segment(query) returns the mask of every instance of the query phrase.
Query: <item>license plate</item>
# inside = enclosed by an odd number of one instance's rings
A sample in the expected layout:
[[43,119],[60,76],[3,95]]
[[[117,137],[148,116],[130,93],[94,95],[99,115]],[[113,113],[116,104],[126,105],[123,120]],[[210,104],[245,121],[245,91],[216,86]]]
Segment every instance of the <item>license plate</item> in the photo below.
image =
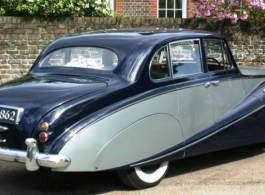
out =
[[15,124],[18,124],[24,111],[24,109],[23,108],[19,108],[10,106],[0,105],[0,122]]

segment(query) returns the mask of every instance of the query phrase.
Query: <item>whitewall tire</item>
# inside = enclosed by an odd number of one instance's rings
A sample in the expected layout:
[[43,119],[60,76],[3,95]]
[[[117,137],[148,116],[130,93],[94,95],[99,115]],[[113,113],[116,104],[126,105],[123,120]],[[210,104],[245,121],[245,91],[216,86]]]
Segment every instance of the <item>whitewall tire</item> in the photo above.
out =
[[123,170],[119,170],[117,171],[120,178],[123,183],[132,188],[138,189],[142,189],[152,187],[158,185],[164,177],[165,176],[168,169],[168,162],[164,162],[159,164],[142,167],[137,167],[130,169]]

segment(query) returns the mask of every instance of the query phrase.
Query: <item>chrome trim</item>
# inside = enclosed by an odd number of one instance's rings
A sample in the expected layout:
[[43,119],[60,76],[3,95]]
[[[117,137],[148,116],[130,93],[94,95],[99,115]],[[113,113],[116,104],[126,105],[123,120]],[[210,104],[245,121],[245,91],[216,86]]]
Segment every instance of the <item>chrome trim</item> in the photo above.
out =
[[63,155],[50,154],[46,154],[40,153],[39,152],[36,140],[32,138],[28,138],[25,142],[27,146],[27,151],[12,150],[10,149],[4,148],[0,148],[0,160],[15,162],[25,163],[26,165],[26,169],[29,171],[35,171],[39,169],[39,167],[46,167],[56,169],[60,168],[64,168],[70,165],[71,161],[70,158],[67,157]]
[[69,166],[71,162],[70,158],[67,157],[62,155],[52,155],[42,154],[40,153],[37,158],[37,162],[39,166],[44,167],[48,167],[56,169],[60,168],[64,168]]
[[140,166],[147,163],[158,160],[171,155],[178,152],[186,149],[196,144],[201,142],[210,137],[220,132],[225,129],[246,118],[256,112],[260,110],[265,107],[265,105],[262,106],[255,110],[242,117],[227,125],[212,133],[192,143],[177,150],[162,156],[155,158],[151,160],[148,160],[143,162],[130,165],[131,167],[135,167]]
[[152,60],[155,55],[156,54],[158,50],[163,49],[161,48],[166,47],[167,51],[167,56],[168,62],[170,58],[169,57],[169,48],[168,44],[167,44],[163,46],[156,50],[156,51],[153,55],[149,64],[149,78],[150,78],[152,82],[157,83],[163,82],[166,81],[172,80],[172,70],[171,65],[169,62],[168,65],[169,76],[164,78],[154,79],[152,78],[150,73],[151,73]]
[[[171,72],[173,79],[179,79],[177,78],[187,77],[191,75],[194,75],[204,73],[204,68],[202,58],[202,51],[201,46],[202,46],[200,38],[196,38],[192,39],[183,39],[172,42],[169,43],[169,47],[170,61]],[[197,41],[200,43],[198,44],[199,52],[200,56],[199,54],[200,59],[199,60],[200,64],[201,72],[194,73],[188,74],[182,76],[174,74],[173,71],[172,65],[171,54],[171,50],[172,50],[170,45],[174,44],[175,43],[182,42],[184,41]]]
[[13,109],[17,110],[17,114],[16,118],[14,122],[16,123],[14,124],[18,124],[20,121],[23,114],[24,110],[25,109],[11,106],[4,105],[0,105],[0,107],[6,108],[9,109]]
[[37,142],[36,140],[32,138],[27,138],[25,142],[27,146],[26,161],[26,169],[30,171],[35,171],[39,169],[39,165],[38,165],[36,160],[39,153],[38,147],[37,146]]
[[26,153],[25,151],[11,150],[10,150],[6,148],[0,148],[0,160],[16,162],[25,163],[26,161]]
[[211,84],[211,82],[207,82],[204,84],[205,88],[208,88]]
[[0,125],[0,132],[4,132],[8,130],[9,130],[9,128],[5,126]]
[[[9,130],[9,128],[5,126],[0,125],[0,133],[4,132]],[[6,139],[2,140],[0,135],[0,143],[5,143],[6,141]]]
[[214,81],[211,81],[211,84],[215,86],[217,86],[222,82],[218,80]]

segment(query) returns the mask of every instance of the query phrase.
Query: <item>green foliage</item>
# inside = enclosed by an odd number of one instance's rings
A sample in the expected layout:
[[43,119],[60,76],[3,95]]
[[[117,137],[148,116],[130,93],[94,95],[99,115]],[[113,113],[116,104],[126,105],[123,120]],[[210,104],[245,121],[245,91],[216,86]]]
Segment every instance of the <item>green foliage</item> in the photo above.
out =
[[254,11],[250,11],[249,16],[250,19],[255,20],[263,20],[265,17],[265,10],[258,10]]
[[98,17],[102,17],[111,16],[112,12],[106,0],[0,0],[0,15],[11,16],[40,16],[44,17],[69,16],[75,16]]

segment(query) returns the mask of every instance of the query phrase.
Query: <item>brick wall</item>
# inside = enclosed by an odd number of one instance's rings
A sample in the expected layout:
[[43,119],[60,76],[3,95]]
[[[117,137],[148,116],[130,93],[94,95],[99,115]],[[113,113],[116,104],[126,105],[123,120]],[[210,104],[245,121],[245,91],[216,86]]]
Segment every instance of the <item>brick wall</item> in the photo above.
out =
[[[116,0],[115,7],[115,11],[120,14],[121,14],[126,17],[136,16],[147,17],[156,18],[157,16],[157,0]],[[188,0],[187,3],[187,16],[188,18],[192,18],[194,16],[191,14],[191,10],[195,8],[195,4],[194,4],[193,0]]]
[[[209,29],[209,25],[214,25],[214,23],[210,23],[205,20],[184,19],[176,18],[140,18],[136,17],[122,18],[87,18],[83,17],[77,18],[59,18],[51,20],[40,18],[7,17],[0,17],[0,83],[5,82],[14,78],[21,76],[26,73],[42,49],[53,40],[66,34],[72,34],[85,32],[100,29],[141,27],[145,27],[180,28],[190,28],[203,29],[216,31],[219,29],[213,28]],[[265,40],[263,41],[260,36],[241,33],[237,29],[230,41],[231,48],[237,60],[241,64],[246,62],[256,65],[265,65]],[[215,26],[220,27],[220,23]],[[228,25],[225,29],[229,29]]]
[[188,7],[187,5],[188,9],[188,13],[187,14],[188,18],[192,18],[194,16],[191,14],[191,10],[195,9],[195,5],[193,1],[194,0],[188,0]]
[[157,1],[155,0],[116,0],[116,12],[121,14],[127,17],[131,17],[131,16],[135,17],[139,16],[144,17],[153,17],[151,18],[157,17]]

